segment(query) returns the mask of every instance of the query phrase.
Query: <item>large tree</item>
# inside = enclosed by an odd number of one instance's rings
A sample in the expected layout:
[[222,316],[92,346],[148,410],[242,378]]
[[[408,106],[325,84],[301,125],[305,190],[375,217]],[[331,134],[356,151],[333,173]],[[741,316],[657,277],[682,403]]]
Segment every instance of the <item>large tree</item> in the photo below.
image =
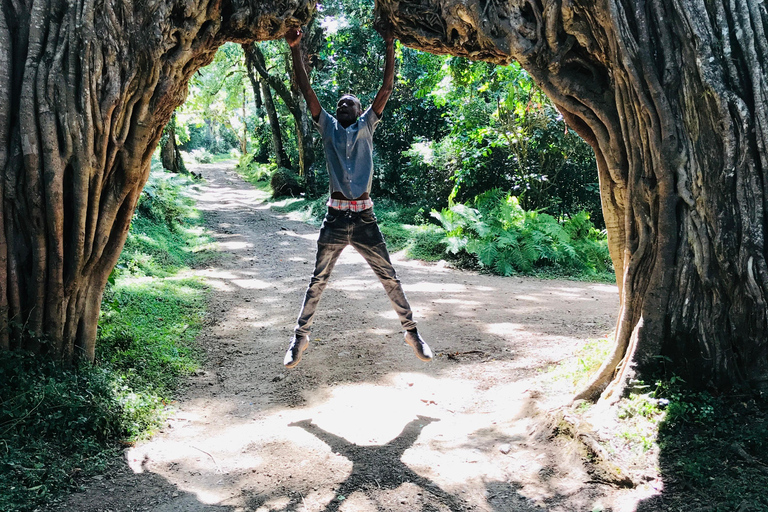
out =
[[768,270],[765,244],[768,171],[768,14],[763,0],[444,0],[414,1],[378,0],[377,15],[394,23],[397,36],[405,45],[437,53],[447,53],[504,64],[517,59],[556,104],[568,123],[594,148],[597,158],[602,202],[621,299],[615,349],[591,385],[580,394],[581,398],[614,397],[628,379],[671,361],[670,369],[693,384],[723,389],[746,388],[768,391]]
[[228,40],[241,44],[283,36],[287,27],[307,23],[315,4],[306,0],[263,1],[259,0],[3,0],[0,15],[0,198],[0,348],[24,348],[71,361],[77,356],[93,358],[98,316],[103,290],[122,248],[138,196],[148,176],[150,159],[165,125],[186,96],[188,80],[196,70],[210,62],[219,46]]

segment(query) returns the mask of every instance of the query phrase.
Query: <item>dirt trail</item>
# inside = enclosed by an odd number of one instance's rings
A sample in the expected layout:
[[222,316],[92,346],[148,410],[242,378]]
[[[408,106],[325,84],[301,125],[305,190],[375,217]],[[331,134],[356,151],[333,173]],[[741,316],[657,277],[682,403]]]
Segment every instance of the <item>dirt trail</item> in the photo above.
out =
[[380,284],[362,259],[349,247],[341,256],[319,308],[309,349],[297,369],[288,371],[281,363],[313,264],[317,229],[268,209],[263,194],[241,180],[230,167],[212,164],[196,168],[207,180],[196,200],[224,254],[217,267],[196,270],[213,288],[209,322],[200,339],[208,354],[208,367],[192,378],[165,429],[151,440],[125,451],[126,468],[116,475],[99,476],[55,510],[176,512],[181,511],[426,511],[633,510],[641,491],[620,491],[591,481],[577,455],[529,435],[544,410],[568,400],[568,393],[540,389],[541,370],[571,355],[585,339],[606,335],[614,325],[618,299],[615,285],[496,277],[392,257],[423,333],[437,355],[432,363],[422,363],[402,341],[399,323]]

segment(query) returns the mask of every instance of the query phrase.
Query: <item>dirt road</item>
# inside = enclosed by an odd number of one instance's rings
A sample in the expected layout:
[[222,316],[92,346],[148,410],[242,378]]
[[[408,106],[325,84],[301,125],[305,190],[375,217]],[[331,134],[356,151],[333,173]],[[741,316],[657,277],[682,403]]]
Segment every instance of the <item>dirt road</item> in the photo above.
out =
[[592,482],[578,458],[557,443],[529,436],[543,410],[568,401],[568,390],[541,389],[542,374],[552,364],[570,356],[587,339],[606,335],[614,326],[618,299],[615,285],[488,276],[392,257],[423,333],[437,355],[432,363],[422,363],[402,341],[399,323],[382,288],[363,260],[350,248],[341,256],[319,308],[309,349],[297,369],[285,370],[282,360],[313,264],[317,229],[269,209],[262,193],[242,181],[230,167],[212,164],[197,168],[207,180],[196,200],[224,255],[217,267],[196,270],[213,288],[209,322],[200,339],[208,354],[207,368],[192,379],[161,434],[125,451],[125,471],[95,479],[58,509],[77,511],[347,511],[530,511],[632,510],[640,491],[622,491]]

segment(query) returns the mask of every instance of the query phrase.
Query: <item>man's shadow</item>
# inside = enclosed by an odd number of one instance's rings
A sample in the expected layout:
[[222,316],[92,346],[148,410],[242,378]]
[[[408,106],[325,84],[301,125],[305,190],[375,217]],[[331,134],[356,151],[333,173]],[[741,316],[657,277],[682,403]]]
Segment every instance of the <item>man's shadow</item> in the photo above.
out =
[[361,446],[351,443],[345,439],[322,429],[313,423],[311,419],[295,422],[288,425],[300,427],[326,443],[333,451],[349,459],[353,464],[351,474],[335,489],[335,497],[326,507],[324,512],[337,511],[343,502],[338,499],[341,495],[346,498],[357,491],[376,490],[394,490],[404,483],[415,484],[431,494],[453,512],[459,512],[466,509],[461,500],[449,494],[432,481],[417,474],[401,461],[401,457],[407,449],[413,445],[425,426],[440,419],[419,416],[406,425],[396,438],[383,445]]

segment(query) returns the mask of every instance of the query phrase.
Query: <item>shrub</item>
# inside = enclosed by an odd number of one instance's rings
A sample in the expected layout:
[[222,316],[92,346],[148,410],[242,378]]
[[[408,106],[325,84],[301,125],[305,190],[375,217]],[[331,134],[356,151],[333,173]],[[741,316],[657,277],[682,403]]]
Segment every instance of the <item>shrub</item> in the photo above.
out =
[[586,213],[579,214],[569,221],[561,222],[548,214],[522,210],[516,197],[495,189],[479,195],[474,200],[474,208],[461,203],[439,212],[433,212],[433,216],[439,220],[446,232],[445,241],[449,252],[457,254],[463,251],[474,256],[480,265],[498,274],[507,276],[520,272],[531,273],[535,268],[550,267],[563,271],[590,275],[612,270],[605,235],[593,227]]
[[305,188],[301,178],[292,171],[284,168],[278,168],[272,175],[270,181],[270,186],[272,190],[272,194],[274,198],[288,196],[295,197],[304,192]]
[[263,163],[257,160],[255,152],[250,154],[242,155],[236,168],[239,173],[243,176],[245,180],[251,183],[264,182],[269,182],[273,173],[278,167],[274,164]]
[[193,201],[184,191],[184,187],[192,183],[190,179],[182,176],[167,174],[161,171],[157,172],[152,171],[139,200],[136,211],[137,215],[166,225],[173,230],[178,223],[191,216],[193,211]]
[[418,259],[426,261],[437,261],[444,258],[447,249],[447,245],[445,241],[445,231],[436,225],[428,224],[414,227],[411,232],[412,240],[408,245],[406,250],[406,254],[409,258]]
[[213,163],[214,157],[210,152],[205,149],[196,149],[190,152],[193,159],[199,163],[205,164],[209,163]]

